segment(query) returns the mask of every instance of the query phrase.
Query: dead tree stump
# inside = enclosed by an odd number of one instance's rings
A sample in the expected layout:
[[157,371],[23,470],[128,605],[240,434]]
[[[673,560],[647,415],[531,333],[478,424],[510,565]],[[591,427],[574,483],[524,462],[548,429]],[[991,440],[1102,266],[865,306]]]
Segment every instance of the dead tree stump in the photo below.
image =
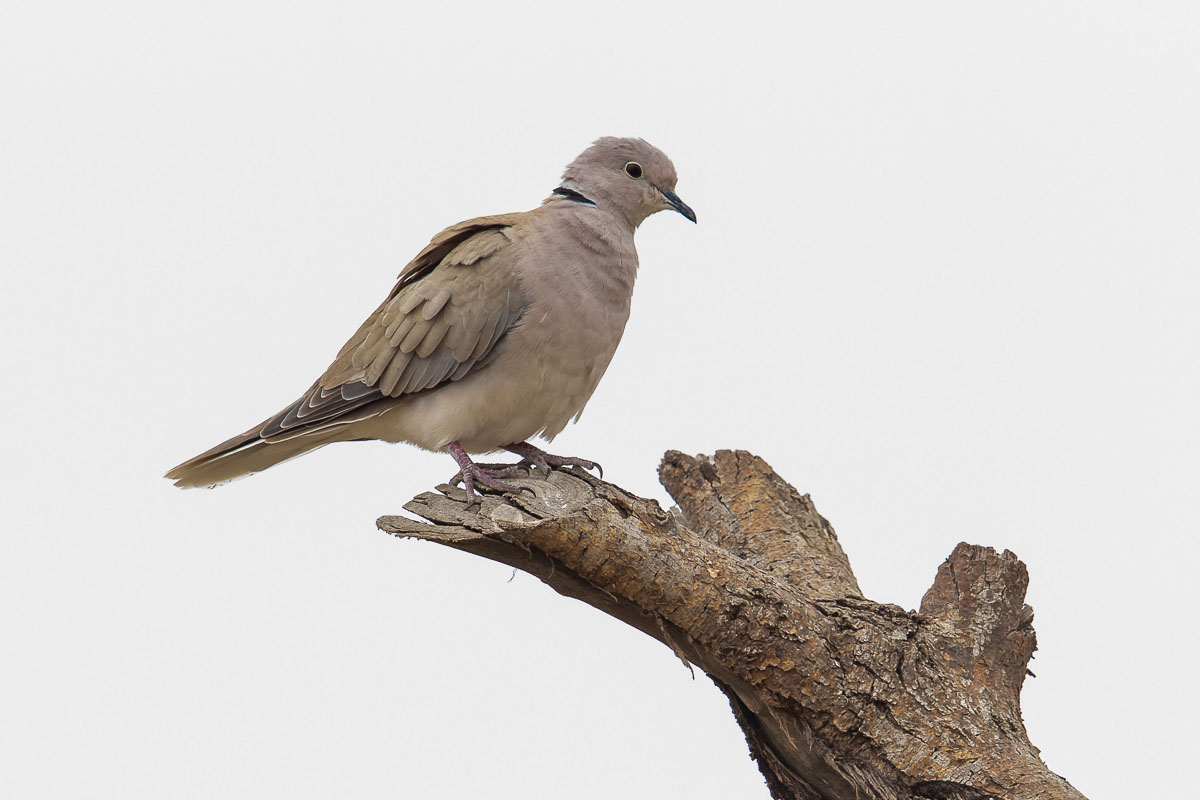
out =
[[679,506],[670,511],[584,473],[563,470],[515,479],[533,495],[485,497],[481,506],[468,507],[463,490],[445,484],[404,506],[429,522],[397,516],[380,517],[378,527],[396,535],[435,542],[516,567],[537,577],[562,594],[579,599],[665,643],[686,663],[702,668],[727,696],[773,798],[839,800],[878,798],[1083,798],[1066,780],[1048,770],[1027,738],[1018,699],[1035,644],[1032,609],[1023,603],[1028,580],[1026,569],[1013,553],[962,543],[948,556],[916,613],[864,599],[834,531],[806,495],[799,494],[758,457],[743,451],[720,451],[712,459],[670,451],[660,465],[660,478]]

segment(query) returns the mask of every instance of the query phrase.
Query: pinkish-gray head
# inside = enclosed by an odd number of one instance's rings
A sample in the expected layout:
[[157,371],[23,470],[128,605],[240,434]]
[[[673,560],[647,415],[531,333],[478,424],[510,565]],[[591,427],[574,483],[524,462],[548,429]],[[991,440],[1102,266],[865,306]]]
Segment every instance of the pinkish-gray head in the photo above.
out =
[[609,210],[628,220],[635,227],[651,214],[668,209],[676,210],[689,220],[696,222],[695,213],[674,193],[677,177],[673,164],[663,152],[644,140],[636,138],[603,137],[597,140],[565,169],[560,187],[555,190],[555,194]]

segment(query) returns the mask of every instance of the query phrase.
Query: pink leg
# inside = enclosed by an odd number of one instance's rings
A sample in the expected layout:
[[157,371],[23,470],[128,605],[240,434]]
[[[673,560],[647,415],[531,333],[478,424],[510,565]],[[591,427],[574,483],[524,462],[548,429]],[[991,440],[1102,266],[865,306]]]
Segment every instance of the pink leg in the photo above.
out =
[[460,473],[451,480],[453,484],[460,476],[468,496],[468,506],[480,503],[479,494],[476,489],[476,485],[500,491],[511,492],[519,492],[523,488],[513,484],[502,481],[497,478],[497,470],[486,469],[476,464],[458,442],[452,442],[447,448],[460,467]]
[[531,444],[523,442],[506,445],[502,448],[522,457],[525,461],[548,472],[553,468],[568,466],[576,466],[587,470],[594,469],[603,477],[603,469],[598,463],[585,459],[552,455]]

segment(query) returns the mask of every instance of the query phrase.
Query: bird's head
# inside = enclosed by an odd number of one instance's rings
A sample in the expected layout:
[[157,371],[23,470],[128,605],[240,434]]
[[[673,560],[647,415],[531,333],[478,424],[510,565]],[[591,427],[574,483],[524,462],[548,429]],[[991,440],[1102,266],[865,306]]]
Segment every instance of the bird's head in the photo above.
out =
[[674,166],[665,153],[642,139],[634,138],[602,137],[596,141],[567,167],[557,194],[578,193],[583,199],[627,219],[634,228],[650,215],[662,210],[675,210],[691,221],[696,222],[696,215],[675,193],[677,178]]

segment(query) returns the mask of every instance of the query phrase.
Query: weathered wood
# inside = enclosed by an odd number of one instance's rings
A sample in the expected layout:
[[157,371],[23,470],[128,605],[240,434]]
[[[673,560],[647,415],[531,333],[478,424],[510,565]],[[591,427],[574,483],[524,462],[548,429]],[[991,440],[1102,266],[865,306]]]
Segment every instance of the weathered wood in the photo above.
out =
[[759,458],[742,451],[719,451],[712,459],[668,452],[659,470],[662,481],[680,506],[671,512],[582,472],[564,470],[512,479],[531,491],[505,497],[490,495],[469,509],[463,490],[445,484],[404,506],[429,522],[394,516],[381,517],[379,527],[396,535],[435,542],[526,570],[563,594],[581,600],[663,642],[684,661],[706,671],[726,695],[773,797],[831,800],[845,798],[1083,798],[1068,782],[1048,770],[1029,741],[1020,716],[1019,694],[1035,644],[1031,609],[1023,603],[1028,574],[1014,554],[962,543],[942,565],[918,613],[864,599],[834,532],[806,495],[800,495]]

